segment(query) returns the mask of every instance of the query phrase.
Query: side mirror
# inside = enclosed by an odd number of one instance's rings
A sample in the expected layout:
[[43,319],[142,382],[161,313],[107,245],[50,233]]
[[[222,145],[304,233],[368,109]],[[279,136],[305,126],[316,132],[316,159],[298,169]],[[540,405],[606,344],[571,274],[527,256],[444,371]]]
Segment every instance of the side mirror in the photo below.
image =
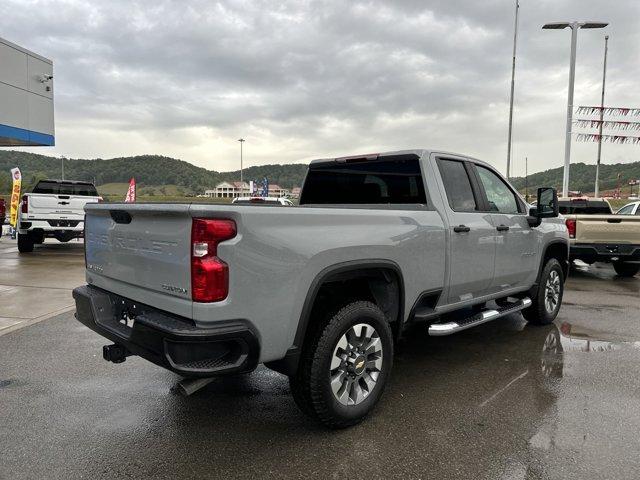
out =
[[543,218],[554,218],[559,216],[559,209],[557,191],[553,188],[544,187],[537,190],[537,202],[536,206],[530,210],[528,220],[530,226],[535,227],[539,226]]

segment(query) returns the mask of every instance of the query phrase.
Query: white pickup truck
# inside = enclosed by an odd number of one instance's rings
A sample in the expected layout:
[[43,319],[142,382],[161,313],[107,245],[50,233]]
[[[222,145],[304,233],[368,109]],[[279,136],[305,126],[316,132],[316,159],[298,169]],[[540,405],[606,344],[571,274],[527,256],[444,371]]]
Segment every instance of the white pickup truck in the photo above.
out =
[[32,192],[24,195],[21,200],[18,216],[18,249],[20,253],[28,253],[33,251],[35,244],[43,243],[45,238],[55,238],[61,242],[67,242],[75,238],[84,237],[84,206],[88,203],[96,203],[102,200],[93,184],[88,182],[62,180],[42,180],[37,183]]

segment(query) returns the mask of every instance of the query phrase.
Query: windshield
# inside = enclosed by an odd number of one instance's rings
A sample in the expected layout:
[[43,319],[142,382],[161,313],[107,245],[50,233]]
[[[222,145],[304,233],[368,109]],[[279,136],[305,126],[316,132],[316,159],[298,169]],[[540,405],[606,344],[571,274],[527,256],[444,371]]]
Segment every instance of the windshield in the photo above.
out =
[[89,183],[61,182],[46,180],[38,182],[34,188],[32,193],[41,194],[71,195],[86,196],[98,196],[98,193],[94,185]]
[[573,200],[569,201],[559,201],[559,212],[564,215],[581,214],[593,215],[604,214],[611,214],[612,212],[608,203],[604,201],[592,201]]

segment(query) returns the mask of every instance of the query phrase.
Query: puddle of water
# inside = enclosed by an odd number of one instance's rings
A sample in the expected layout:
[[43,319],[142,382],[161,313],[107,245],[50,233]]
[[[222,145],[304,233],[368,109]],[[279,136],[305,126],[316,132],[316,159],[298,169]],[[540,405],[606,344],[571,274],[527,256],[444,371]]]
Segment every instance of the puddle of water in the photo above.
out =
[[636,341],[628,341],[622,340],[616,335],[605,332],[594,330],[567,322],[563,322],[560,326],[561,342],[564,351],[591,352],[598,353],[618,350],[624,347],[640,348],[640,342]]

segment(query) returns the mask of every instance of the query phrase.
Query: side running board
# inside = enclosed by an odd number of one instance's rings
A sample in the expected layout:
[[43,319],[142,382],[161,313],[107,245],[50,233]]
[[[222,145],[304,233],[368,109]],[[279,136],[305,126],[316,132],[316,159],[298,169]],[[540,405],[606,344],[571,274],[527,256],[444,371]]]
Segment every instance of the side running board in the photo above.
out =
[[429,328],[428,332],[430,336],[446,336],[496,319],[524,309],[530,306],[532,302],[527,296],[515,302],[511,302],[504,306],[497,309],[488,309],[461,320],[453,322],[441,323],[432,324]]

